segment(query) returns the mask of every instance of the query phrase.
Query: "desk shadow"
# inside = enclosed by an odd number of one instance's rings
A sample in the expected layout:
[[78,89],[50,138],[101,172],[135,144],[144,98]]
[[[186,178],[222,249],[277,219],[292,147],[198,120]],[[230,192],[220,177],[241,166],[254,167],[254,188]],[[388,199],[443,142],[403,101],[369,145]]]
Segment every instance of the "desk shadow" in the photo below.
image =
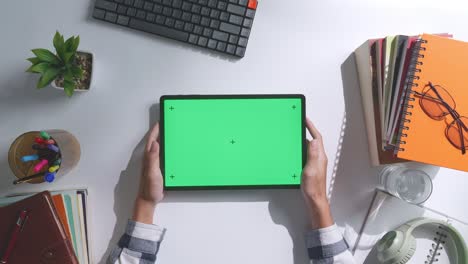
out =
[[[101,264],[105,264],[109,255],[114,247],[116,246],[121,236],[124,234],[127,221],[131,217],[134,203],[138,190],[142,164],[143,153],[146,142],[146,135],[144,135],[133,151],[131,157],[125,170],[121,172],[119,180],[114,189],[114,204],[113,208],[116,218],[116,223],[114,227],[113,233],[106,251],[98,263]],[[152,127],[159,119],[159,103],[151,106],[149,110],[149,127]]]
[[[365,123],[363,113],[360,89],[355,61],[354,52],[345,61],[341,66],[344,100],[345,98],[346,124],[341,148],[340,161],[336,171],[336,175],[330,201],[335,220],[338,226],[346,226],[345,237],[352,250],[354,247],[354,243],[361,230],[366,214],[361,212],[367,212],[371,203],[375,188],[378,183],[378,168],[371,167],[370,160]],[[352,237],[346,236],[350,232]]]

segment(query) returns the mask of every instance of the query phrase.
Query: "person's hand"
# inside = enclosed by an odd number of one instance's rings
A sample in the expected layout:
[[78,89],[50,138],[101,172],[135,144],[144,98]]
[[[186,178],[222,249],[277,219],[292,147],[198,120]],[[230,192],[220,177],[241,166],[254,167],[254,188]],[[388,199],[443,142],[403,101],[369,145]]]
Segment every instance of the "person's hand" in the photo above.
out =
[[155,207],[164,197],[163,188],[163,178],[160,167],[160,159],[159,154],[160,150],[159,141],[159,123],[157,123],[151,130],[148,135],[147,141],[144,152],[143,164],[140,181],[139,191],[136,199],[133,220],[145,223],[152,223]]
[[307,118],[306,123],[307,128],[313,139],[307,142],[307,161],[302,174],[302,178],[301,187],[305,201],[307,205],[312,222],[312,226],[315,228],[321,228],[333,225],[333,219],[331,215],[329,203],[327,198],[326,187],[326,182],[327,166],[328,160],[324,149],[322,137],[320,133],[311,121]]

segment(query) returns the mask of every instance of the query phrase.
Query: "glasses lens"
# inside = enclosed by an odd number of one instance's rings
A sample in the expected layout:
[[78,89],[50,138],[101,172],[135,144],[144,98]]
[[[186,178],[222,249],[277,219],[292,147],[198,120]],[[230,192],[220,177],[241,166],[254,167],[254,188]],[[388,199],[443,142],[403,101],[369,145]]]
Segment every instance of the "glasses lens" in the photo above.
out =
[[[446,131],[446,135],[448,139],[451,143],[453,145],[458,149],[462,149],[462,141],[463,139],[465,149],[468,148],[468,133],[459,122],[455,121],[454,121],[447,127]],[[466,126],[468,126],[468,118],[466,117],[461,117],[459,120]]]
[[456,105],[454,100],[448,92],[442,87],[438,85],[432,86],[435,88],[433,89],[428,85],[423,89],[423,94],[420,100],[420,104],[423,110],[427,115],[436,120],[442,120],[445,116],[449,114],[449,111],[443,102],[447,103],[448,106],[455,109]]

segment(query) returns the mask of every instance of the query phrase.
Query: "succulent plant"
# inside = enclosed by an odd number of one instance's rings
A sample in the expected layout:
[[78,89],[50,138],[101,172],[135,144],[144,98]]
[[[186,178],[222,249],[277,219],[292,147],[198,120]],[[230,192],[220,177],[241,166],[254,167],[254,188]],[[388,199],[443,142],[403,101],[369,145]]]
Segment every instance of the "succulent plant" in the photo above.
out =
[[57,31],[53,39],[53,45],[55,49],[55,53],[52,52],[46,49],[33,49],[32,51],[36,57],[26,59],[33,64],[27,69],[27,72],[42,74],[36,86],[39,89],[44,88],[57,78],[63,78],[63,87],[66,94],[71,97],[76,87],[76,81],[83,77],[83,71],[76,62],[77,49],[80,41],[79,36],[72,36],[65,41],[63,36]]

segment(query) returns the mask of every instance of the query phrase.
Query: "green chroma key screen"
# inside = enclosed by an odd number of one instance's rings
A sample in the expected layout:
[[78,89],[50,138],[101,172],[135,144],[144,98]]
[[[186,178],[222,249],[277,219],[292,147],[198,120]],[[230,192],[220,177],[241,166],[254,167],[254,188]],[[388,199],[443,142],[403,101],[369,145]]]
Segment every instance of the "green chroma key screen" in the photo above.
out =
[[305,99],[303,95],[268,95],[194,96],[187,95],[183,96],[161,96],[161,141],[162,167],[166,189],[213,189],[227,187],[240,188],[255,187],[259,188],[266,187],[298,187],[305,157],[305,131],[304,127]]

